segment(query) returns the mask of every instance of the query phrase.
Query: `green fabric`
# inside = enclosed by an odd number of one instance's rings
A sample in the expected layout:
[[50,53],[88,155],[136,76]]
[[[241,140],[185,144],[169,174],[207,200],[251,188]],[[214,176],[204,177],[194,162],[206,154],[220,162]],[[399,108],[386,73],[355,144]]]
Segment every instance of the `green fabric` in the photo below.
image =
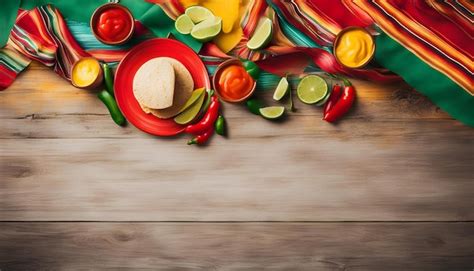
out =
[[[174,21],[166,15],[164,11],[157,5],[141,0],[121,0],[120,3],[130,9],[135,18],[141,22],[158,37],[168,37],[171,32],[176,39],[177,39],[191,47],[195,52],[199,52],[202,46],[202,43],[196,40],[189,35],[183,35],[175,31],[174,25]],[[60,10],[64,17],[70,20],[75,20],[81,22],[89,22],[92,14],[96,8],[108,2],[107,0],[22,0],[20,7],[23,9],[29,10],[41,5],[52,4]],[[4,13],[16,15],[18,7],[18,0],[16,9],[10,8]],[[4,38],[5,34],[2,30],[0,38]],[[0,46],[1,48],[6,43],[1,43]],[[8,38],[9,29],[6,35]]]
[[431,99],[434,103],[453,117],[458,120],[469,126],[474,127],[474,96],[471,95],[448,77],[430,66],[404,47],[384,33],[376,37],[376,51],[375,55],[376,61],[386,68],[401,76],[403,79],[417,90]]
[[3,5],[0,9],[0,48],[4,46],[7,42],[10,31],[14,24],[15,20],[17,16],[17,12],[20,4],[20,0],[3,0],[1,4]]

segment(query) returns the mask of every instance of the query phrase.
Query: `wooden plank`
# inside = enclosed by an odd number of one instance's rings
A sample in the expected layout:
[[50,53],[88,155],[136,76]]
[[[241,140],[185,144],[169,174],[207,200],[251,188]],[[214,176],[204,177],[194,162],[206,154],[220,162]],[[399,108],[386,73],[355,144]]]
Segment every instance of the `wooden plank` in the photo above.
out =
[[0,269],[5,270],[74,270],[95,269],[210,270],[351,270],[471,270],[474,265],[474,238],[467,238],[474,234],[474,223],[412,223],[408,224],[392,223],[371,224],[357,223],[276,223],[245,223],[241,224],[215,223],[73,223],[0,223]]
[[[367,120],[363,119],[351,119],[345,120],[337,125],[333,125],[323,121],[318,116],[310,115],[303,115],[291,116],[286,121],[276,123],[264,120],[257,116],[237,117],[229,114],[226,118],[228,126],[229,138],[231,140],[242,138],[310,136],[327,140],[334,138],[344,139],[371,138],[378,137],[396,141],[415,137],[424,138],[427,144],[431,143],[435,144],[444,140],[461,140],[473,138],[474,130],[455,121],[447,119],[430,119],[418,120],[410,119],[406,120],[388,119]],[[83,115],[79,114],[67,115],[35,115],[25,117],[1,119],[0,128],[0,139],[49,138],[148,138],[149,136],[130,125],[124,128],[116,125],[108,115]]]
[[[93,92],[74,88],[53,72],[35,63],[27,72],[21,74],[12,86],[7,90],[0,92],[0,119],[29,117],[34,114],[39,117],[53,115],[69,114],[89,115],[106,115],[106,110]],[[425,98],[412,90],[404,84],[398,84],[382,85],[364,81],[354,80],[358,93],[358,100],[357,105],[347,117],[348,119],[355,118],[368,120],[387,119],[419,119],[432,118],[451,119],[448,115],[441,111]],[[225,104],[226,115],[234,117],[253,117],[242,105],[235,105]],[[322,110],[313,106],[304,105],[296,101],[299,111],[294,115],[315,115],[319,120]],[[271,92],[259,95],[271,102]]]
[[415,134],[399,137],[356,137],[334,135],[333,139],[309,135],[289,137],[249,137],[226,140],[216,136],[210,148],[197,148],[186,146],[183,139],[132,138],[114,139],[2,139],[0,145],[0,220],[44,220],[192,221],[377,221],[474,220],[474,185],[472,181],[474,160],[473,137],[451,137],[449,131],[430,135]]

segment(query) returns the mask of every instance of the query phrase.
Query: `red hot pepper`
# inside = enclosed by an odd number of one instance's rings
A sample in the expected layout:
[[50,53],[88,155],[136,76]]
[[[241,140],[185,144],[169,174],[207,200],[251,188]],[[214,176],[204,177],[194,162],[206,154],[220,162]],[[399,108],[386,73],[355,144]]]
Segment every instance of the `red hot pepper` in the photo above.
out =
[[342,87],[338,84],[334,85],[328,101],[327,102],[324,106],[323,113],[324,115],[332,109],[332,108],[336,103],[340,97],[342,91]]
[[346,79],[344,79],[344,88],[341,96],[333,106],[324,115],[323,119],[331,123],[336,121],[348,112],[352,105],[355,99],[356,93],[355,89],[350,82]]
[[214,130],[212,126],[211,127],[208,131],[207,131],[202,134],[199,135],[192,139],[187,142],[188,145],[194,145],[192,144],[202,145],[206,143],[212,135],[214,132]]
[[205,115],[204,116],[198,123],[189,125],[186,127],[185,132],[188,133],[196,135],[200,135],[212,128],[213,131],[214,124],[219,114],[219,109],[220,105],[217,96],[213,95],[211,99],[211,103]]

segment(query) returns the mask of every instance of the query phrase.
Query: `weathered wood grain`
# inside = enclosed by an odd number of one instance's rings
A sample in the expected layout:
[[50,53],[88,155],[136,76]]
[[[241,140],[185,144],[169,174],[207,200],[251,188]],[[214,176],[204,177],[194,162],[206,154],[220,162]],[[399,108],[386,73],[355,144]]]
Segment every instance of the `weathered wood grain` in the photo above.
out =
[[[68,84],[61,78],[49,70],[35,64],[28,72],[22,73],[10,88],[0,93],[0,119],[28,117],[32,115],[41,116],[72,114],[85,115],[105,115],[107,111],[92,91],[77,89]],[[364,81],[354,81],[358,91],[358,101],[356,107],[345,119],[357,118],[367,120],[398,119],[413,119],[417,120],[429,118],[444,119],[451,119],[447,114],[439,110],[424,97],[416,93],[404,84],[382,85]],[[241,105],[233,105],[225,104],[226,116],[231,117],[242,117],[249,118],[254,117]],[[320,121],[321,109],[314,106],[307,106],[296,101],[298,110],[294,115],[316,115],[315,121]],[[271,98],[271,91],[258,96]],[[267,99],[270,104],[272,99]]]
[[230,141],[215,137],[210,148],[195,148],[184,145],[184,139],[128,138],[118,139],[3,139],[0,148],[0,188],[0,220],[108,220],[197,221],[270,221],[423,220],[474,220],[473,143],[472,138],[460,137],[455,140],[440,133],[434,136],[417,134],[399,137],[353,137],[335,135],[331,138],[307,135],[234,138]]
[[[385,86],[356,80],[359,102],[343,122],[335,126],[320,121],[321,109],[297,104],[299,110],[282,123],[268,122],[250,114],[243,106],[224,105],[230,131],[229,139],[214,137],[209,148],[188,147],[184,144],[186,137],[166,139],[149,136],[132,127],[120,128],[111,121],[104,107],[92,92],[73,88],[43,66],[34,63],[10,88],[0,93],[0,270],[151,269],[156,270],[470,270],[474,268],[474,190],[474,130],[459,123],[403,84]],[[270,93],[261,94],[268,102]],[[368,223],[346,221],[373,221]]]
[[252,115],[240,106],[225,106],[230,132],[230,139],[214,138],[209,149],[184,146],[185,136],[172,139],[153,138],[132,127],[122,128],[115,126],[94,93],[73,88],[44,67],[33,64],[29,71],[22,74],[12,87],[0,94],[0,221],[88,220],[207,221],[270,221],[421,220],[474,220],[473,188],[474,130],[454,121],[420,96],[400,85],[383,86],[358,80],[359,104],[345,121],[336,126],[320,121],[320,108],[300,105],[298,112],[282,123],[272,123]]
[[327,270],[470,270],[474,267],[474,239],[468,237],[474,234],[474,223],[412,223],[408,224],[394,223],[371,224],[357,223],[216,223],[146,223],[2,223],[0,227],[0,269],[5,270],[84,270],[113,269],[138,270],[142,269],[163,270]]

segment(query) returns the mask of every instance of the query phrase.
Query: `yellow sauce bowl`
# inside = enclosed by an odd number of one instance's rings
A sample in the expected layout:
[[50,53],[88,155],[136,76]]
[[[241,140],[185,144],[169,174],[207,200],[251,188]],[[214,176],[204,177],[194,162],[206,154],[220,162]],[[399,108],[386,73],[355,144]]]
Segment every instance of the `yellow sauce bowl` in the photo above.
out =
[[345,67],[353,69],[358,68],[362,68],[370,62],[374,56],[375,52],[375,42],[373,37],[366,29],[359,27],[348,27],[339,32],[334,42],[333,52],[338,63]]
[[103,73],[102,68],[98,60],[94,58],[90,57],[86,57],[80,59],[74,63],[72,67],[71,74],[71,81],[74,86],[79,88],[90,89],[94,89],[98,87],[102,84],[103,80]]

